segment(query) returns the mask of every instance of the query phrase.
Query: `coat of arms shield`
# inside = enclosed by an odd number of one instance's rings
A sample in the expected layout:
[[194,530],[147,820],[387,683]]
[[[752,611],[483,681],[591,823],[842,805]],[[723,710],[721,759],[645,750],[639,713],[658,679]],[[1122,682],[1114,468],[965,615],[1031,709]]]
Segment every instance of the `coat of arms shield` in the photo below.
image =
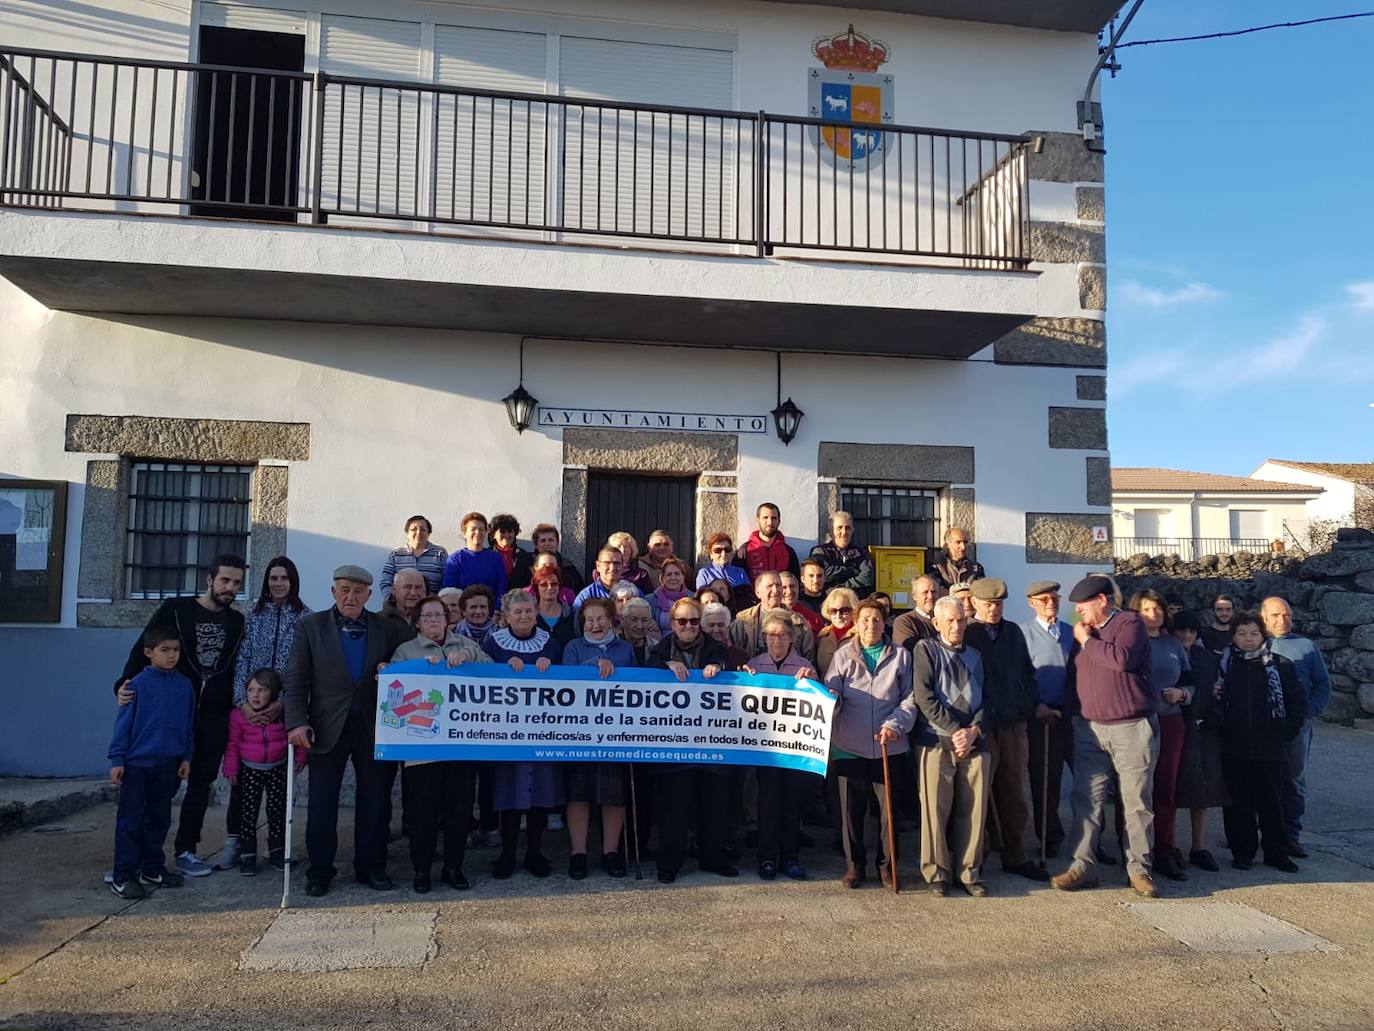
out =
[[828,163],[856,167],[869,168],[881,163],[888,148],[888,135],[877,128],[893,121],[893,76],[876,70],[891,56],[887,44],[856,31],[851,23],[846,32],[830,37],[821,37],[813,42],[812,51],[825,67],[809,69],[809,115],[835,125],[812,126],[812,141]]

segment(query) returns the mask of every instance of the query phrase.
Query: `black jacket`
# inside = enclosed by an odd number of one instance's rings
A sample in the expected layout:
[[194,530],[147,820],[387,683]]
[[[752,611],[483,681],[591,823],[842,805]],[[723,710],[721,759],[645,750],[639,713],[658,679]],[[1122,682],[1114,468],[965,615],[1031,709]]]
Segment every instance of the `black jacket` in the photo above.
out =
[[1032,716],[1038,703],[1039,694],[1035,671],[1023,633],[1019,626],[1004,619],[999,623],[996,639],[991,638],[987,624],[971,623],[965,632],[965,644],[978,650],[983,658],[984,670],[983,696],[988,726],[994,729],[1007,727]]
[[[731,649],[712,638],[702,633],[701,669],[709,665],[718,665],[724,670],[736,670],[736,665],[732,660]],[[648,668],[667,669],[671,654],[673,635],[669,634],[652,647],[646,664]]]
[[[559,566],[560,573],[561,587],[572,590],[574,594],[578,593],[587,586],[587,580],[575,566],[570,563],[562,556],[561,552],[555,553]],[[533,561],[533,556],[531,556],[531,570]]]
[[874,590],[875,578],[874,564],[866,549],[853,544],[842,548],[830,540],[814,547],[809,556],[821,562],[824,570],[825,586],[827,591],[837,587],[845,587],[853,590],[860,599],[868,597]]
[[[227,716],[233,704],[233,684],[236,658],[243,637],[245,622],[243,614],[232,608],[225,611],[226,641],[214,669],[201,670],[197,664],[195,641],[195,625],[197,616],[203,612],[197,596],[183,596],[164,600],[147,623],[145,630],[159,625],[175,629],[181,644],[181,656],[176,669],[188,678],[195,689],[198,709]],[[131,650],[122,673],[113,685],[114,691],[151,664],[143,652],[143,636],[141,632]]]
[[[529,587],[532,581],[533,561],[533,554],[521,548],[517,544],[514,549],[513,566],[508,578],[508,588],[512,589]],[[566,576],[561,567],[560,558],[560,577]],[[571,586],[565,582],[560,585],[567,587]]]
[[941,561],[929,570],[929,574],[936,579],[946,591],[956,583],[969,583],[985,578],[985,571],[981,564],[967,556],[957,565],[942,550]]
[[[1307,717],[1306,698],[1291,662],[1282,656],[1266,652],[1263,658],[1246,659],[1230,649],[1229,666],[1221,683],[1219,697],[1214,696],[1207,723],[1219,728],[1222,753],[1226,758],[1273,762],[1283,761],[1286,752],[1285,745],[1296,737]],[[1276,713],[1278,698],[1271,699],[1267,665],[1271,661],[1277,665],[1282,701],[1282,713]]]

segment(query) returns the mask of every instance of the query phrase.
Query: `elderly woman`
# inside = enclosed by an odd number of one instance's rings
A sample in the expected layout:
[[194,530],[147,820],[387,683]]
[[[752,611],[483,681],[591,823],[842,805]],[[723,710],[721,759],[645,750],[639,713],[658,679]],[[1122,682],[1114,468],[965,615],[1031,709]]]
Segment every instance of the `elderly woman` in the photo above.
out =
[[559,601],[571,608],[576,597],[576,591],[569,586],[567,575],[571,568],[560,565],[557,554],[546,552],[540,552],[534,556],[531,578],[531,583],[527,589],[532,596],[538,597],[533,580],[543,569],[551,570],[558,575],[560,586],[558,597]]
[[[609,877],[625,877],[626,863],[619,844],[624,826],[628,796],[625,765],[616,763],[567,763],[567,794],[566,819],[570,840],[569,877],[575,880],[585,879],[588,872],[588,832],[591,804],[600,805],[602,836],[601,868]],[[634,649],[617,635],[614,628],[614,606],[609,598],[593,598],[586,601],[582,607],[583,634],[568,643],[562,655],[562,664],[594,666],[603,680],[615,674],[616,667],[636,666]]]
[[[656,780],[654,791],[660,844],[656,854],[659,882],[672,884],[686,859],[690,822],[695,812],[700,869],[726,877],[738,877],[738,869],[727,862],[725,832],[728,815],[730,772],[726,765],[652,764],[644,768]],[[671,609],[672,632],[656,645],[650,656],[650,667],[670,670],[679,681],[687,681],[691,673],[698,672],[709,681],[730,664],[725,647],[701,632],[701,605],[693,598],[682,598]]]
[[[1217,657],[1199,640],[1203,624],[1197,613],[1184,610],[1170,616],[1173,636],[1186,651],[1194,678],[1193,697],[1184,711],[1185,735],[1175,795],[1177,805],[1190,811],[1191,846],[1187,861],[1193,866],[1215,873],[1220,868],[1206,844],[1206,827],[1209,809],[1225,807],[1230,802],[1223,774],[1219,739],[1214,729],[1205,729],[1204,722],[1213,697],[1217,676]],[[1176,849],[1174,859],[1182,866],[1182,854]]]
[[1150,639],[1152,682],[1161,699],[1158,715],[1159,729],[1158,757],[1153,780],[1154,833],[1155,841],[1152,856],[1154,870],[1173,880],[1187,880],[1187,876],[1176,856],[1176,831],[1177,813],[1176,790],[1185,737],[1185,720],[1182,709],[1192,700],[1194,680],[1188,653],[1170,631],[1166,599],[1153,589],[1135,593],[1128,607],[1140,615]]
[[571,606],[562,600],[561,578],[557,569],[545,566],[537,570],[528,591],[535,595],[538,618],[538,625],[550,633],[560,646],[564,646],[576,636],[576,618]]
[[670,614],[672,606],[679,599],[691,595],[686,586],[689,568],[686,562],[671,555],[662,561],[658,568],[659,587],[647,597],[655,613],[656,620],[663,635],[670,632]]
[[841,882],[847,888],[857,888],[865,881],[868,851],[866,841],[867,815],[871,809],[879,816],[879,834],[874,851],[881,882],[890,886],[898,856],[884,856],[883,844],[889,837],[889,821],[895,818],[886,805],[881,747],[885,743],[889,754],[904,754],[909,747],[908,736],[915,723],[917,710],[912,691],[912,655],[904,648],[893,646],[885,637],[885,613],[882,605],[869,599],[856,605],[855,632],[835,652],[824,682],[835,698],[830,766],[837,776],[842,839],[847,868]]
[[[541,850],[543,833],[547,825],[549,812],[566,802],[563,772],[558,763],[502,762],[493,765],[493,806],[500,813],[501,853],[492,868],[496,879],[509,879],[515,868],[521,818],[525,818],[527,837],[525,868],[537,877],[547,877],[552,871],[552,864]],[[539,626],[535,601],[522,588],[507,592],[501,601],[507,625],[488,634],[482,647],[493,662],[505,663],[518,674],[531,664],[539,673],[545,673],[561,654],[561,648],[549,633]]]
[[632,584],[643,594],[650,594],[656,586],[651,575],[638,564],[639,548],[637,541],[629,532],[620,531],[610,534],[605,547],[618,549],[623,557],[621,580]]
[[448,625],[450,632],[456,632],[463,618],[461,602],[462,591],[454,586],[440,589],[435,596],[443,600],[446,607]]
[[828,623],[816,640],[817,666],[822,675],[827,675],[830,663],[839,648],[854,636],[856,629],[855,617],[859,601],[855,592],[847,588],[835,588],[828,593],[822,605],[822,615]]
[[[808,775],[799,771],[769,766],[756,767],[758,834],[758,876],[764,880],[775,880],[779,867],[788,878],[803,881],[808,876],[798,861],[802,799]],[[765,651],[749,660],[743,669],[750,674],[773,674],[801,679],[817,677],[810,663],[795,647],[795,630],[787,613],[776,611],[765,616],[762,625],[762,635]]]
[[751,587],[748,572],[744,569],[733,564],[734,547],[731,536],[723,532],[716,532],[708,538],[704,547],[709,561],[698,570],[695,586],[697,590],[710,585],[716,580],[724,580],[733,593],[736,589],[743,588],[746,595]]
[[527,587],[531,584],[533,556],[518,546],[517,542],[520,532],[520,523],[514,515],[507,513],[499,513],[491,519],[490,532],[493,549],[501,559],[506,572],[509,588]]
[[495,597],[490,588],[483,584],[476,584],[463,589],[459,597],[459,606],[463,618],[456,628],[455,632],[471,639],[480,646],[484,643],[487,636],[497,625],[494,617]]
[[642,597],[641,593],[636,586],[623,580],[614,585],[608,592],[608,597],[612,600],[615,607],[615,616],[617,624],[622,617],[625,605],[630,601]]
[[445,548],[431,543],[432,525],[427,517],[418,514],[410,517],[406,522],[404,528],[406,543],[390,553],[383,567],[379,581],[380,596],[384,599],[390,596],[392,583],[398,570],[409,568],[418,570],[424,578],[428,594],[434,595],[442,584],[446,564],[449,556]]
[[[457,890],[467,890],[470,885],[462,870],[475,791],[476,766],[472,763],[459,761],[408,761],[402,765],[410,854],[414,871],[413,888],[418,893],[429,893],[440,825],[444,827],[442,880]],[[417,637],[400,645],[390,659],[392,663],[421,659],[453,666],[466,662],[482,662],[485,658],[474,642],[464,637],[448,634],[446,607],[443,600],[433,594],[419,602],[414,621]]]

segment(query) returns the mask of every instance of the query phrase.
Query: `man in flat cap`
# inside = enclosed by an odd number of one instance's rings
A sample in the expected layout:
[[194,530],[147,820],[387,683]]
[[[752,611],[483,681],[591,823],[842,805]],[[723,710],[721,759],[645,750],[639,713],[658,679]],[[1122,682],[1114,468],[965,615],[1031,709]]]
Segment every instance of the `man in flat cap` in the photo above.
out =
[[1048,857],[1056,857],[1065,835],[1058,809],[1064,767],[1072,768],[1073,728],[1067,705],[1067,665],[1075,644],[1072,627],[1059,618],[1061,584],[1051,580],[1036,580],[1027,587],[1026,596],[1033,617],[1020,623],[1035,671],[1039,697],[1034,720],[1028,726],[1029,762],[1035,829]]
[[1070,891],[1097,885],[1096,852],[1102,828],[1105,803],[1112,793],[1112,774],[1117,774],[1124,816],[1127,871],[1132,889],[1142,897],[1158,897],[1151,875],[1151,854],[1153,847],[1153,777],[1158,758],[1158,694],[1151,676],[1151,649],[1147,629],[1138,614],[1118,609],[1113,582],[1104,575],[1091,575],[1077,583],[1070,594],[1080,620],[1073,628],[1077,647],[1067,668],[1068,697],[1077,702],[1078,714],[1074,718],[1073,862],[1066,871],[1051,879],[1056,888]]
[[336,872],[338,798],[346,765],[352,761],[356,780],[354,871],[358,882],[383,891],[392,886],[386,874],[391,764],[375,760],[376,671],[408,637],[391,621],[364,608],[371,594],[372,574],[358,565],[343,565],[333,571],[332,608],[306,616],[300,621],[285,675],[286,723],[291,743],[306,756],[309,767],[307,833],[307,895],[325,895]]
[[1035,880],[1048,880],[1048,874],[1028,858],[1023,845],[1029,819],[1025,798],[1028,763],[1027,725],[1037,706],[1038,692],[1035,671],[1021,627],[1002,618],[1008,585],[998,577],[977,579],[970,585],[977,620],[967,628],[966,643],[981,654],[984,673],[985,738],[989,756],[990,800],[990,848],[1001,853],[1003,870]]

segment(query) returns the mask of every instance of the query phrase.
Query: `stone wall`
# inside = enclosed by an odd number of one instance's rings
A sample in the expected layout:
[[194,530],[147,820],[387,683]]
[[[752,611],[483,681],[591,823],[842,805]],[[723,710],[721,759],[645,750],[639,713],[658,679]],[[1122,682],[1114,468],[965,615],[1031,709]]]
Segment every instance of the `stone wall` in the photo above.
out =
[[1330,551],[1301,560],[1285,556],[1204,556],[1196,562],[1183,563],[1175,556],[1137,556],[1117,562],[1117,579],[1125,597],[1145,588],[1178,595],[1189,609],[1206,611],[1217,594],[1230,594],[1240,608],[1257,608],[1264,598],[1275,594],[1292,605],[1295,631],[1311,638],[1322,651],[1332,675],[1333,695],[1324,718],[1337,723],[1374,716],[1374,534],[1367,530],[1341,530]]

